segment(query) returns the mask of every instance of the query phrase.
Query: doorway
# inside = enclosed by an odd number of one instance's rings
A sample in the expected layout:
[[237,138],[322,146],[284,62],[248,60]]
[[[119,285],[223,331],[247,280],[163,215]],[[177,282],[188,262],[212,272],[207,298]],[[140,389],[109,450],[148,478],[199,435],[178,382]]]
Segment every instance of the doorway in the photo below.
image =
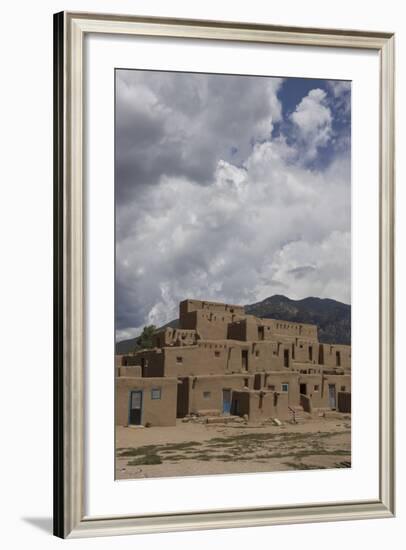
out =
[[225,415],[229,415],[231,411],[231,403],[232,399],[231,398],[232,394],[231,389],[223,389],[223,414]]
[[328,389],[329,407],[332,409],[336,409],[336,385],[334,384],[330,384],[328,385]]
[[242,370],[244,371],[248,371],[248,350],[242,350]]
[[305,383],[301,383],[300,386],[300,394],[305,395],[307,395],[307,384]]
[[129,419],[128,421],[129,425],[141,425],[142,415],[142,390],[130,391],[129,410]]
[[179,378],[177,386],[177,415],[176,413],[177,418],[184,418],[188,414],[189,410],[189,378]]
[[324,363],[324,349],[323,344],[320,344],[319,347],[319,352],[318,363],[319,365],[323,365]]

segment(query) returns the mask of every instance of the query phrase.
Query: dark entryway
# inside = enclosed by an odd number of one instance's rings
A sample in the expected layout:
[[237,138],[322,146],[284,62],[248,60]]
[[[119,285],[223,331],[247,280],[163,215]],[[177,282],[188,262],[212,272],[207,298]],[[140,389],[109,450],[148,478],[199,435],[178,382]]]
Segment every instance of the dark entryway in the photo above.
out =
[[140,425],[142,418],[142,393],[143,392],[140,390],[130,392],[129,409],[129,425]]
[[142,374],[141,375],[142,377],[146,377],[146,372],[147,362],[145,358],[143,356],[141,359],[141,370]]
[[323,365],[324,363],[324,349],[323,344],[320,344],[319,347],[319,351],[318,364]]
[[261,388],[261,374],[255,374],[254,379],[254,390],[260,390]]
[[258,339],[260,340],[264,340],[264,328],[263,326],[259,326],[258,329]]
[[245,371],[249,370],[248,369],[248,350],[242,350],[242,369]]
[[284,352],[284,367],[289,368],[289,350],[285,349]]
[[188,414],[189,410],[189,378],[179,378],[177,386],[177,418],[183,418]]
[[300,394],[305,395],[307,395],[307,384],[305,383],[301,383],[300,386]]

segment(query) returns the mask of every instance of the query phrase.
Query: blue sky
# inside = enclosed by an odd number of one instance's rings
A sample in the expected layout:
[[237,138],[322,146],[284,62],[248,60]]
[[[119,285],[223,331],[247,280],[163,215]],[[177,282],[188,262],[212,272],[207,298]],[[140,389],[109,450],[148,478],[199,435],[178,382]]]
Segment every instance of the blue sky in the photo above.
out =
[[188,297],[225,301],[242,304],[255,302],[276,293],[295,299],[311,296],[327,297],[350,303],[351,117],[351,86],[349,82],[305,79],[120,70],[116,74],[116,315],[117,339],[135,336],[146,323],[160,325],[176,317],[178,302]]

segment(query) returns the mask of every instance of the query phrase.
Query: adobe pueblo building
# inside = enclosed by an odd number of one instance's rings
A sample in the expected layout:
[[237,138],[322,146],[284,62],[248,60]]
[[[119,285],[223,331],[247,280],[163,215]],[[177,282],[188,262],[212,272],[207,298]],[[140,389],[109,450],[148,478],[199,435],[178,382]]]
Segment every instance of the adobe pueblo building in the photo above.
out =
[[192,414],[209,416],[228,415],[244,416],[251,422],[275,418],[289,420],[297,411],[332,410],[351,412],[351,346],[319,343],[316,325],[261,318],[245,314],[244,307],[197,300],[186,300],[180,303],[179,328],[165,328],[156,332],[154,339],[155,348],[116,357],[116,425],[172,426],[176,424],[176,419]]

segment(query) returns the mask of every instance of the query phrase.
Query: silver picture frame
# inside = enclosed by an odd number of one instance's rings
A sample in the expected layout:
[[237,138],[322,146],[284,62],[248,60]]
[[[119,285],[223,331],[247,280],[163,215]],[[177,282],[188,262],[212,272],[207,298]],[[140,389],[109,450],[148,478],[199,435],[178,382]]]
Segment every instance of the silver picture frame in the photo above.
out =
[[[207,21],[83,13],[62,12],[54,15],[54,465],[54,535],[65,538],[256,526],[278,524],[393,517],[395,507],[394,396],[394,33],[287,27],[217,21]],[[288,44],[305,48],[310,46],[363,49],[378,52],[380,57],[380,194],[379,198],[380,218],[380,294],[379,298],[380,352],[379,498],[375,500],[226,510],[119,517],[89,517],[85,516],[84,425],[84,349],[85,341],[84,318],[84,219],[83,164],[84,160],[83,121],[84,116],[83,87],[84,70],[83,51],[84,39],[87,33],[191,38],[271,44]]]

